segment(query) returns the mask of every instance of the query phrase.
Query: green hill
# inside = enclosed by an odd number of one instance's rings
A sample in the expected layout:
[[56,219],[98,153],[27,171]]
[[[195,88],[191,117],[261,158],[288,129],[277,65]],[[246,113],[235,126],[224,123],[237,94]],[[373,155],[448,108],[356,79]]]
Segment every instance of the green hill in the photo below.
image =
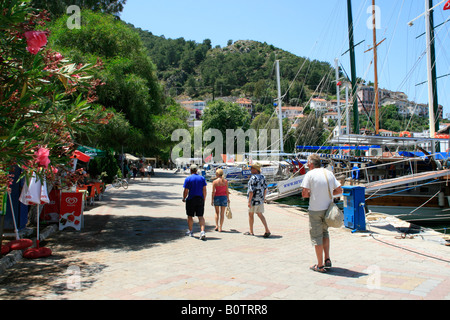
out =
[[166,93],[172,96],[187,95],[193,98],[206,98],[214,96],[244,96],[252,98],[257,102],[264,103],[271,103],[276,96],[275,67],[275,60],[280,60],[283,94],[291,86],[285,101],[298,106],[309,99],[312,94],[325,96],[337,94],[334,82],[334,70],[329,63],[300,57],[268,44],[255,41],[230,41],[228,46],[223,48],[219,47],[212,48],[211,41],[207,39],[200,43],[183,39],[167,39],[163,36],[155,36],[150,32],[137,28],[144,44],[147,48],[152,61],[156,64],[158,77],[165,87]]

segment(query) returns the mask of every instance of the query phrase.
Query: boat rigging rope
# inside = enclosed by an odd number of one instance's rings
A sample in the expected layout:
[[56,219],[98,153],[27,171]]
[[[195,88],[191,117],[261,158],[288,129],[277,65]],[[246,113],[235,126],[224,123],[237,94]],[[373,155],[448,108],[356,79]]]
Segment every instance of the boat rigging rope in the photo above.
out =
[[[367,226],[368,224],[370,235],[373,240],[377,241],[390,246],[410,252],[419,255],[429,258],[448,263],[450,263],[450,260],[446,260],[440,257],[434,256],[421,252],[411,249],[386,241],[380,239],[376,237],[375,238],[375,233],[371,228],[371,224],[368,220]],[[396,236],[395,239],[408,239],[412,240],[416,237],[410,235],[410,234],[406,232],[401,234],[401,236]],[[379,234],[379,233],[376,235],[383,235],[387,236],[390,234]],[[423,235],[421,235],[421,236],[423,240]]]
[[374,240],[390,246],[404,250],[415,254],[423,256],[429,258],[444,262],[449,263],[450,263],[450,260],[446,260],[442,258],[434,256],[421,252],[403,247],[389,242],[384,241],[375,237],[373,232],[371,232],[370,235]]
[[424,206],[433,199],[441,193],[441,191],[438,191],[438,192],[423,204],[414,210],[409,213],[410,214],[414,213],[415,212]]

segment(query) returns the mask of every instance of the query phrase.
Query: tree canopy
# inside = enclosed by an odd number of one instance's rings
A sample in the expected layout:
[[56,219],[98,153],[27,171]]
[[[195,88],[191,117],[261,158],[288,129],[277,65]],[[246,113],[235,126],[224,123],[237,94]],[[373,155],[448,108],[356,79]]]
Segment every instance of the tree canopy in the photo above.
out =
[[99,64],[88,65],[75,63],[59,52],[52,50],[48,44],[48,33],[37,30],[37,26],[43,27],[50,20],[45,12],[37,13],[23,1],[13,0],[8,2],[0,1],[0,27],[5,34],[0,43],[0,191],[5,191],[12,183],[9,173],[19,167],[28,178],[35,174],[49,183],[60,183],[71,186],[74,176],[69,161],[76,148],[76,136],[84,132],[90,132],[97,126],[105,125],[112,118],[97,103],[96,89],[102,83],[94,77]]
[[179,117],[183,113],[179,107],[177,112],[173,112],[173,101],[165,99],[160,83],[156,76],[156,68],[148,54],[137,32],[122,22],[109,15],[85,10],[81,13],[83,18],[81,28],[69,30],[65,27],[66,19],[62,16],[50,28],[53,36],[51,45],[71,57],[78,63],[93,63],[99,59],[103,62],[103,68],[97,75],[105,83],[98,91],[98,100],[100,104],[121,114],[117,121],[111,123],[112,127],[99,131],[104,133],[121,132],[123,134],[111,134],[116,138],[109,140],[95,135],[88,138],[97,143],[116,148],[121,144],[127,151],[142,154],[156,153],[161,145],[166,146],[167,140],[158,133],[159,122],[162,116],[168,122],[178,123]]
[[250,127],[250,116],[247,111],[242,108],[237,104],[233,103],[229,103],[219,100],[209,104],[203,115],[203,130],[205,131],[209,129],[215,129],[220,130],[224,138],[226,135],[226,130],[229,129],[233,129],[233,130],[241,128],[245,131]]

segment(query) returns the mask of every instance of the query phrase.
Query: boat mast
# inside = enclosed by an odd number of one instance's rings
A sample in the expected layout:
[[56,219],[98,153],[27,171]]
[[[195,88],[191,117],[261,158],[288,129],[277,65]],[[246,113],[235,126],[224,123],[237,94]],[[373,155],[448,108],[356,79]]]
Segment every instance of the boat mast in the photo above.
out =
[[378,44],[377,43],[376,20],[376,11],[375,0],[372,0],[372,4],[373,26],[373,39],[374,61],[374,71],[375,75],[374,84],[375,100],[374,104],[375,108],[375,122],[376,126],[375,131],[376,129],[376,135],[379,135],[380,131],[379,114],[379,100],[378,77],[378,65],[377,48]]
[[[435,45],[434,22],[433,0],[425,0],[426,14],[426,30],[427,52],[427,57],[428,85],[429,107],[430,134],[430,138],[435,138],[436,131],[440,130],[439,129],[438,105],[437,90],[437,76],[435,60]],[[432,150],[434,150],[434,146],[432,146]]]
[[[353,105],[354,122],[353,127],[353,134],[359,134],[359,115],[357,99],[357,88],[356,67],[356,63],[354,47],[354,32],[352,12],[352,7],[351,0],[347,0],[348,21],[349,39],[350,60],[351,64],[351,74]],[[350,126],[347,133],[350,134]]]
[[339,63],[339,59],[336,58],[335,61],[336,84],[337,96],[337,106],[338,126],[338,136],[340,137],[342,132],[341,125],[341,106],[340,91],[341,87],[340,80]]
[[281,89],[280,70],[280,61],[276,60],[277,81],[278,93],[278,104],[279,112],[278,117],[279,117],[280,137],[280,152],[284,154],[284,138],[283,134],[282,115],[282,102]]

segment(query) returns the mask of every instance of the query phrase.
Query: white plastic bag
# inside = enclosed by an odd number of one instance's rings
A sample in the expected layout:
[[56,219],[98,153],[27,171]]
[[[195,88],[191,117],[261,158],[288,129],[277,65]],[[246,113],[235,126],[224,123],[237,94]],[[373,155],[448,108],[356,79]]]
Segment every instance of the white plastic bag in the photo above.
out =
[[25,182],[21,192],[21,194],[19,198],[19,201],[25,205],[29,205],[28,201],[26,197],[28,193],[28,183],[26,178],[25,177]]
[[46,181],[45,179],[43,183],[42,183],[40,195],[40,204],[43,205],[51,203],[48,195],[48,191]]
[[30,184],[28,187],[28,191],[26,195],[26,201],[27,201],[29,205],[35,205],[40,204],[41,200],[41,192],[42,186],[41,181],[37,178],[35,173],[33,173],[32,180],[31,178]]

